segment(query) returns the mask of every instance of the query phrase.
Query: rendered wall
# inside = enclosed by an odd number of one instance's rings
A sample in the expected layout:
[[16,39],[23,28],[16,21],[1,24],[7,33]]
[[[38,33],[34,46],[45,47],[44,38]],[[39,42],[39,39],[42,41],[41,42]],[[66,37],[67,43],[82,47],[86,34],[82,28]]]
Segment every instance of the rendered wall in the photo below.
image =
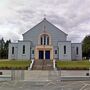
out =
[[[71,47],[72,53],[72,60],[82,60],[82,44],[80,43],[72,43],[71,45],[72,49]],[[76,47],[78,47],[78,56],[76,53]]]
[[[17,59],[18,55],[18,43],[10,43],[9,46],[8,59]],[[12,54],[12,47],[14,47],[14,54]]]
[[23,40],[28,40],[32,41],[32,45],[34,46],[38,45],[38,41],[40,36],[40,34],[44,33],[44,26],[45,28],[45,32],[49,34],[51,38],[51,43],[53,46],[57,46],[57,42],[60,41],[66,41],[67,37],[67,36],[64,32],[57,28],[46,20],[43,20],[43,21],[28,31],[24,34],[23,35]]
[[[24,60],[28,60],[31,59],[31,51],[30,53],[31,42],[27,41],[19,41],[18,44],[18,59]],[[21,53],[23,52],[23,45],[25,45],[25,54]]]
[[[71,60],[71,42],[67,41],[68,42],[58,42],[58,48],[59,50],[58,49],[59,53],[59,60]],[[66,47],[66,54],[64,54],[64,44]]]

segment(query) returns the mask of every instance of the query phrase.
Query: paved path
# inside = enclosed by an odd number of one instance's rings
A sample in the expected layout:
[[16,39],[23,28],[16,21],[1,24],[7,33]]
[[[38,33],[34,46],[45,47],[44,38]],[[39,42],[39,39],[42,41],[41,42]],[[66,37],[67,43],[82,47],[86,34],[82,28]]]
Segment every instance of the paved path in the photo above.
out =
[[88,70],[80,70],[82,71],[78,70],[74,70],[73,72],[73,70],[69,70],[65,71],[67,70],[58,71],[50,70],[52,71],[44,70],[45,71],[41,70],[33,70],[29,71],[28,70],[24,71],[24,80],[35,81],[41,81],[54,80],[60,80],[61,75],[63,78],[64,76],[68,77],[68,76],[72,77],[76,76],[75,77],[79,76],[77,77],[85,77],[86,75],[87,72],[88,74]]
[[90,72],[88,71],[90,70],[61,70],[61,76],[86,76],[86,73]]
[[43,81],[54,80],[58,80],[59,79],[58,76],[60,77],[59,73],[56,71],[47,71],[37,70],[33,70],[31,71],[26,71],[24,72],[25,76],[24,74],[24,80],[31,81]]
[[[19,81],[20,80],[14,81],[0,82],[0,90],[90,90],[90,81],[56,81],[59,80],[60,77],[57,77],[61,74],[59,73],[58,73],[55,71],[39,71],[41,70],[35,71],[27,71],[27,70],[23,73],[25,73],[25,80]],[[80,75],[85,76],[85,73],[89,71],[62,71],[62,74],[65,75],[65,74],[68,75],[78,75],[76,74]],[[20,73],[18,70],[17,74],[20,76],[21,71]]]
[[48,82],[46,81],[42,82],[38,82],[24,81],[10,81],[8,82],[0,82],[0,90],[90,90],[90,82],[85,81],[81,82],[83,81],[75,81],[61,82],[54,82],[56,81]]

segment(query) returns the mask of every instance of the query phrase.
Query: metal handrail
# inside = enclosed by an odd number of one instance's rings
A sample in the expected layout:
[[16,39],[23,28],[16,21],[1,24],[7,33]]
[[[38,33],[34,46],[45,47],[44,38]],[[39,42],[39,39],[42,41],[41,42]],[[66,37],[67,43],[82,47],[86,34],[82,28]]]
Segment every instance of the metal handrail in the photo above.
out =
[[30,60],[32,61],[29,68],[31,70],[33,66],[34,62],[34,59]]

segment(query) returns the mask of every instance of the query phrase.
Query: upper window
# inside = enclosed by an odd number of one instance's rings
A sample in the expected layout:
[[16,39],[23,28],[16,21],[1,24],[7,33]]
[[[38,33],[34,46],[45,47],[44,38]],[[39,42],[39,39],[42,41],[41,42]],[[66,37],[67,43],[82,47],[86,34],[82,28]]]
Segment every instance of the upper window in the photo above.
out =
[[64,44],[64,54],[66,54],[66,46]]
[[25,45],[23,45],[23,54],[25,54]]
[[43,34],[42,36],[41,34],[40,40],[40,44],[43,45],[49,45],[49,36],[47,34]]
[[14,54],[14,47],[12,47],[12,54]]
[[49,37],[47,37],[47,45],[49,45]]
[[43,38],[41,36],[41,46],[43,43]]

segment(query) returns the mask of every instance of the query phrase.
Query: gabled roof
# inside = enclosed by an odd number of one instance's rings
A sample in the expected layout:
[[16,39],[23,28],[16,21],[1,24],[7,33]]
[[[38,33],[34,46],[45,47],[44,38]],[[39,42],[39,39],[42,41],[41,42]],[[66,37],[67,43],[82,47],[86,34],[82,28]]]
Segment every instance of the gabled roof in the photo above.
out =
[[43,22],[47,22],[56,28],[58,28],[56,29],[62,32],[66,35],[69,35],[67,34],[54,25],[45,18],[43,20],[33,27],[27,31],[23,34],[22,35],[26,34],[27,33],[31,30],[37,26],[41,23]]

